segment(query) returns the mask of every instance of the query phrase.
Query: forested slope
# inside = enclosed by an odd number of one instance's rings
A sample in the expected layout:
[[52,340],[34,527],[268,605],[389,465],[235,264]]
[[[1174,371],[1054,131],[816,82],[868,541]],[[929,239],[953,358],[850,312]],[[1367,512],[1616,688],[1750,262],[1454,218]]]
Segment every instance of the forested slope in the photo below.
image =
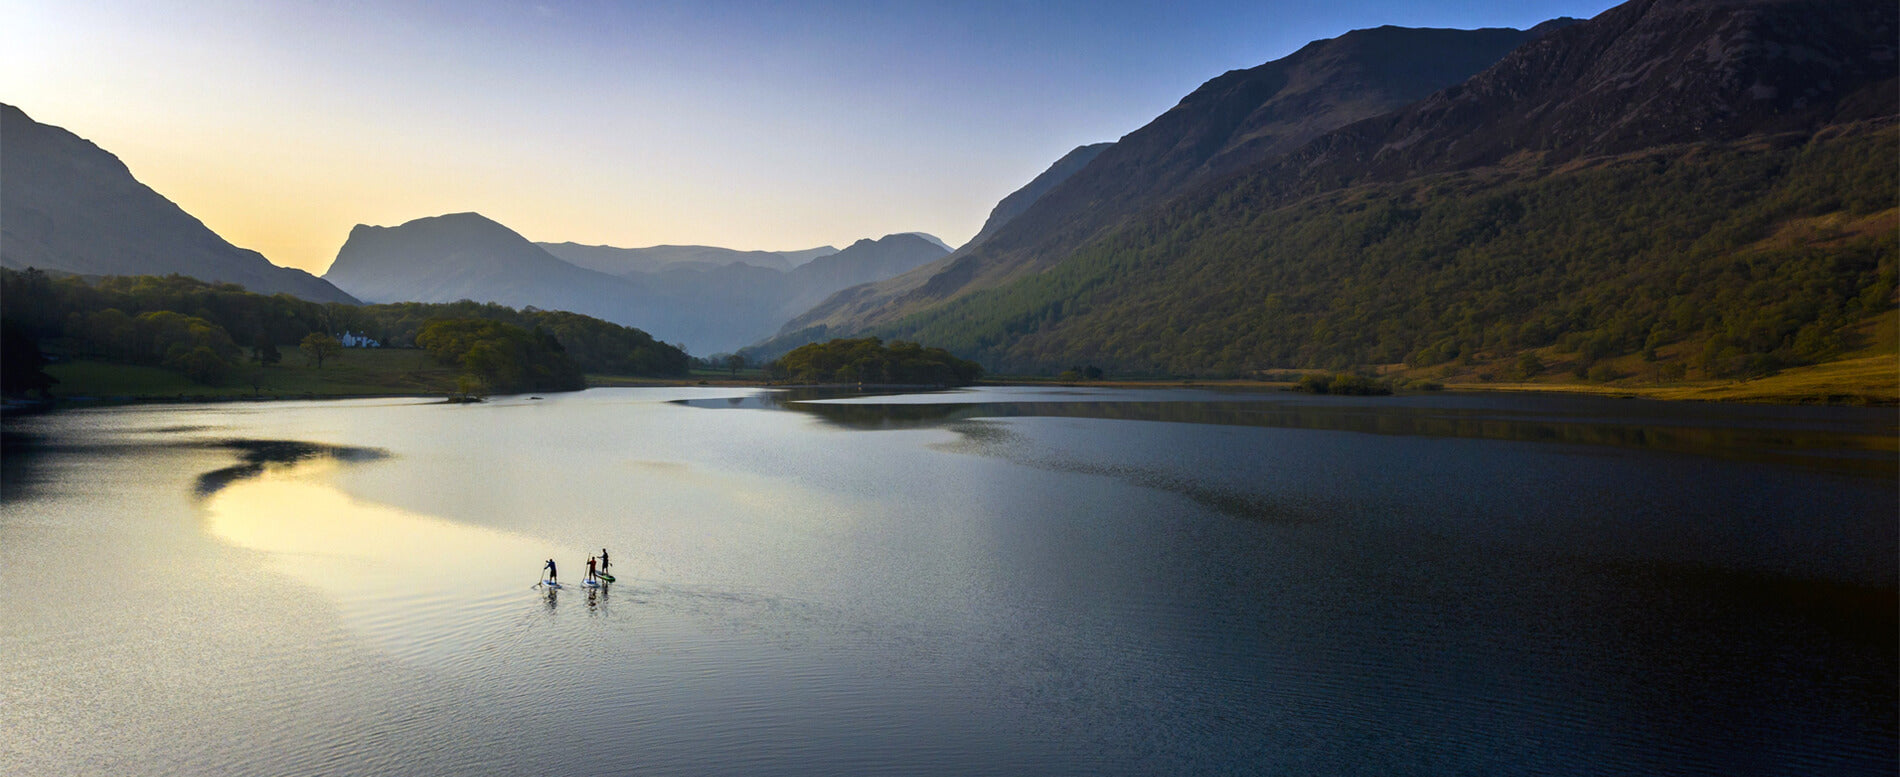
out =
[[1144,222],[1091,245],[1053,270],[874,330],[880,336],[929,342],[977,359],[993,371],[1038,371],[1087,362],[1131,373],[1233,374],[1278,367],[1341,367],[1402,362],[1416,366],[1477,359],[1504,364],[1521,352],[1548,346],[1579,355],[1582,364],[1633,352],[1680,365],[1687,375],[1736,376],[1829,358],[1845,349],[1850,325],[1893,306],[1896,249],[1895,170],[1900,167],[1893,122],[1869,122],[1824,133],[1672,147],[1579,163],[1551,173],[1505,167],[1353,187],[1262,209],[1277,182],[1262,177],[1181,200]]

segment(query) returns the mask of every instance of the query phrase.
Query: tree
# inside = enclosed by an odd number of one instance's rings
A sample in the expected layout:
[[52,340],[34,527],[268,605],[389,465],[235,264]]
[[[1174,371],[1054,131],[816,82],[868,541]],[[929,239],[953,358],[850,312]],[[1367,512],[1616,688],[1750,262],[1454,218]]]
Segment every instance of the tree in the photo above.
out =
[[1542,360],[1533,352],[1525,351],[1518,358],[1510,376],[1519,380],[1528,379],[1542,373],[1546,367]]
[[167,359],[166,365],[183,372],[195,382],[210,385],[220,383],[231,371],[232,365],[210,347],[201,345]]
[[915,342],[895,341],[886,346],[877,336],[857,339],[837,339],[824,343],[806,344],[766,365],[767,377],[813,383],[856,383],[861,382],[918,385],[967,385],[976,381],[983,373],[979,364],[956,358],[942,348],[925,348]]
[[42,369],[46,362],[33,338],[10,320],[0,324],[0,393],[11,396],[35,392],[50,399],[50,386],[58,380],[44,373]]
[[254,340],[251,357],[259,364],[266,366],[279,363],[282,357],[280,351],[267,335],[259,334]]
[[737,371],[745,367],[747,362],[746,358],[742,355],[736,353],[725,356],[722,363],[727,367],[732,375],[736,376]]
[[585,380],[580,368],[551,333],[539,329],[532,331],[503,322],[477,319],[434,319],[423,325],[415,338],[417,345],[426,349],[441,363],[463,367],[466,375],[490,391],[503,392],[578,390],[585,387]]
[[341,343],[336,337],[318,332],[314,332],[305,336],[298,347],[306,354],[306,357],[320,370],[325,359],[339,357],[343,351]]

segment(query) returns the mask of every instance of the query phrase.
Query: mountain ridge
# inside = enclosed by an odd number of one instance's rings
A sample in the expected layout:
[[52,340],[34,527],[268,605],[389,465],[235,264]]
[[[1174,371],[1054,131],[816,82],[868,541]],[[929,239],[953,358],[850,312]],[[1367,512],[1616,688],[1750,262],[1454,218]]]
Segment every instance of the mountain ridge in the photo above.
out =
[[[1892,3],[1795,0],[1635,0],[1526,44],[1481,73],[1403,109],[1342,127],[1285,156],[1201,185],[1084,247],[1046,275],[1033,275],[870,328],[871,334],[925,339],[1020,369],[1096,359],[1142,369],[1184,372],[1378,364],[1441,365],[1448,356],[1467,366],[1529,350],[1573,360],[1575,370],[1613,380],[1666,362],[1714,377],[1752,374],[1841,354],[1845,328],[1893,306],[1896,242],[1891,224],[1897,191],[1895,40],[1900,12]],[[1538,369],[1534,362],[1486,367],[1494,375]],[[1596,364],[1642,352],[1633,365]]]
[[[703,353],[731,350],[770,334],[783,320],[843,286],[888,277],[947,253],[937,241],[908,232],[864,240],[782,271],[737,261],[719,265],[692,259],[692,252],[655,270],[616,274],[574,265],[505,226],[476,213],[457,213],[417,219],[393,227],[355,226],[325,277],[371,302],[453,302],[465,299],[521,307],[566,310],[645,330],[669,342],[683,342]],[[602,260],[624,268],[627,249],[609,249]],[[737,253],[715,248],[714,255]]]
[[765,351],[783,350],[811,336],[846,333],[937,304],[973,290],[1046,269],[1075,248],[1141,210],[1251,162],[1272,158],[1326,131],[1397,109],[1476,73],[1526,41],[1571,24],[1571,20],[1553,20],[1529,29],[1454,30],[1377,27],[1312,42],[1284,57],[1247,69],[1230,71],[1205,82],[1169,110],[1120,139],[973,248],[946,261],[867,289],[849,288],[788,323]]
[[508,305],[567,310],[634,327],[648,306],[645,289],[626,279],[574,266],[553,256],[510,229],[477,213],[465,212],[412,220],[393,227],[355,225],[324,278],[370,302],[454,302],[464,299]]
[[587,245],[571,242],[554,243],[536,242],[540,247],[562,260],[581,267],[615,275],[658,272],[684,265],[706,268],[738,263],[784,271],[788,271],[815,258],[836,253],[839,249],[830,245],[807,249],[788,251],[749,251],[702,245],[659,245],[635,248],[628,248],[605,245]]
[[993,208],[979,232],[969,240],[965,247],[977,246],[1031,206],[1051,189],[1073,176],[1111,146],[1112,141],[1079,146],[1061,157],[1027,184],[1006,196]]
[[0,214],[0,266],[64,271],[84,275],[162,275],[175,273],[218,283],[236,283],[261,294],[286,293],[311,301],[358,304],[358,300],[308,272],[272,264],[262,254],[230,244],[175,203],[135,178],[121,159],[69,130],[35,121],[16,105],[0,105]]

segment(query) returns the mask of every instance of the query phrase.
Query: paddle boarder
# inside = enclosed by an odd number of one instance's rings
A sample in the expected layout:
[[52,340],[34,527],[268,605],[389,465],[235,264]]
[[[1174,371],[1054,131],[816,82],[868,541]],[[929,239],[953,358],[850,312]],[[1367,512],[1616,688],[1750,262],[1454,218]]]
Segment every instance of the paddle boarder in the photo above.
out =
[[607,549],[603,548],[599,556],[600,563],[599,568],[601,572],[605,572],[609,571],[610,563]]
[[597,570],[595,557],[591,556],[587,560],[587,571],[585,581],[591,582],[597,579]]
[[544,563],[544,568],[548,573],[548,580],[553,581],[558,579],[558,574],[556,564],[554,560],[551,558]]

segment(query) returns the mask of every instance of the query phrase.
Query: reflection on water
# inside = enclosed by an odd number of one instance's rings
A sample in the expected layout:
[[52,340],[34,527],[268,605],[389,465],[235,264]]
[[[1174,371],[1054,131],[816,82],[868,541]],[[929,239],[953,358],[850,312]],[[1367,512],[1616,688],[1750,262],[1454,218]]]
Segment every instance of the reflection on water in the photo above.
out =
[[[349,624],[406,657],[474,649],[483,641],[470,638],[490,630],[498,607],[540,579],[529,560],[555,557],[560,551],[531,539],[356,500],[325,481],[343,459],[338,449],[283,443],[231,444],[245,455],[248,462],[199,477],[201,494],[206,483],[217,483],[204,504],[206,531],[228,544],[266,554],[273,568],[319,590],[338,605]],[[556,604],[554,591],[548,591],[548,606]]]
[[842,428],[868,430],[941,427],[967,419],[1045,417],[1247,426],[1617,447],[1756,461],[1882,476],[1892,475],[1900,448],[1900,416],[1886,410],[1854,408],[1799,408],[1673,403],[1576,397],[1538,397],[1529,402],[1510,397],[1433,396],[1378,398],[1309,397],[1284,393],[1182,392],[1165,400],[1129,401],[1101,392],[1019,390],[1020,399],[1001,402],[947,392],[868,397],[856,392],[801,389],[727,400],[679,400],[690,406],[780,409],[805,413]]
[[0,501],[28,498],[37,484],[38,477],[34,469],[35,460],[46,447],[47,441],[44,435],[16,429],[10,424],[0,425]]
[[[231,439],[214,442],[208,447],[235,451],[241,460],[238,464],[205,473],[198,477],[195,493],[200,498],[206,498],[232,483],[263,474],[270,468],[286,466],[321,458],[342,462],[360,463],[387,457],[387,452],[374,449],[327,445],[297,441]],[[171,430],[195,431],[196,427],[175,427]]]

